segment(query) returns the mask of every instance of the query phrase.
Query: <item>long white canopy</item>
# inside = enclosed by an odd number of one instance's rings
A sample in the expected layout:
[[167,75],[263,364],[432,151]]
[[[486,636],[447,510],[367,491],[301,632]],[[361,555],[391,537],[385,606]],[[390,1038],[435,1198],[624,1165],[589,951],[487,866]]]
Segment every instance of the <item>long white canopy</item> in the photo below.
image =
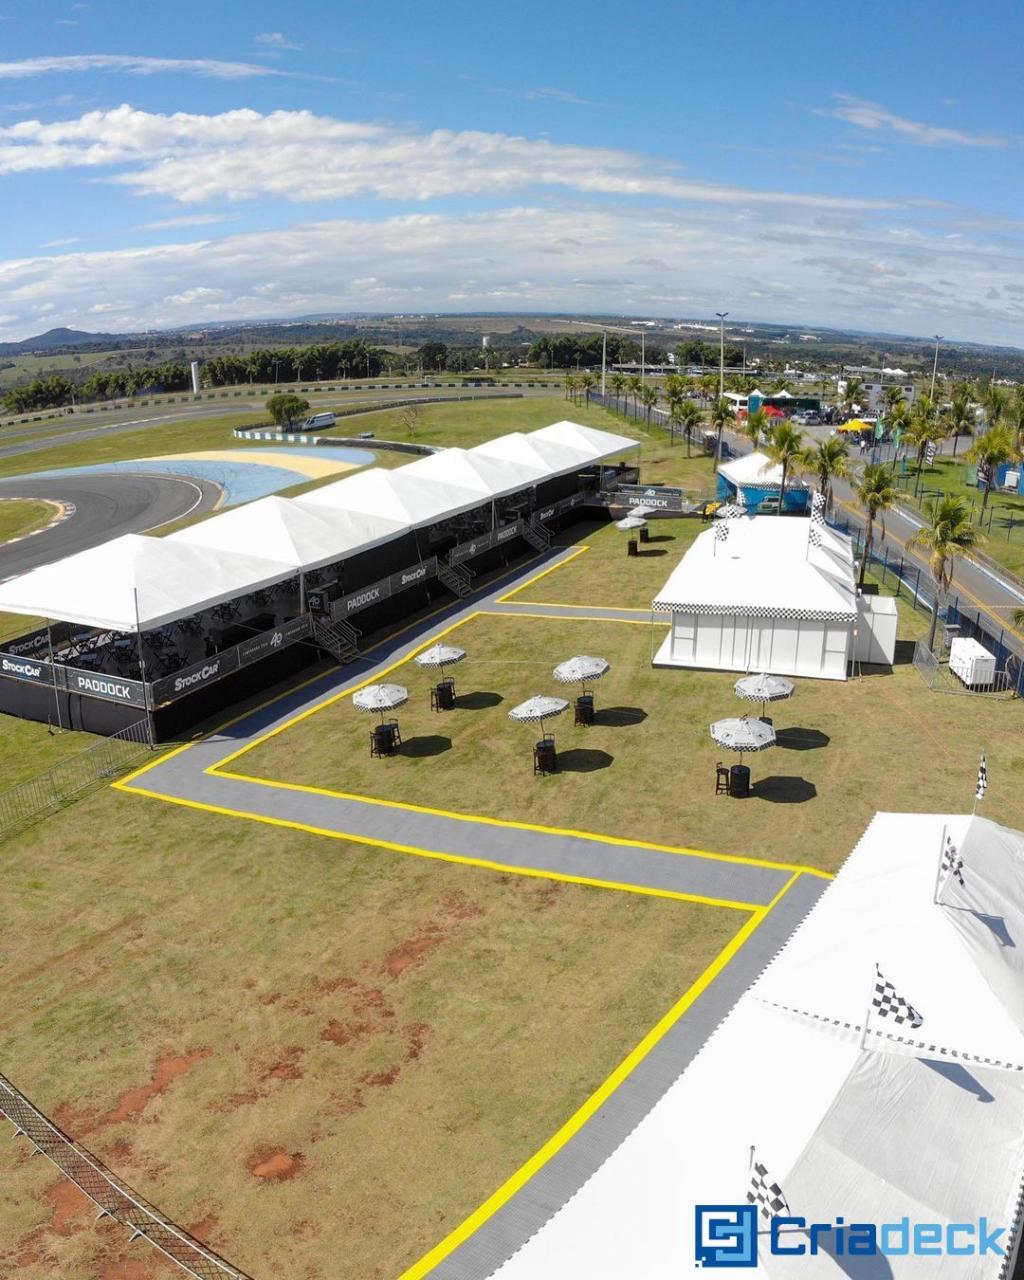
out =
[[294,576],[294,565],[235,551],[220,551],[213,556],[208,549],[165,538],[129,534],[36,569],[0,585],[0,611],[32,616],[55,617],[92,627],[125,632],[149,629]]
[[640,441],[602,430],[564,420],[532,432],[531,439],[541,442],[578,448],[589,453],[590,461],[596,462],[610,458],[627,450],[639,448]]
[[171,535],[168,540],[230,553],[247,553],[252,548],[258,548],[260,554],[291,565],[296,569],[309,570],[339,559],[353,546],[366,548],[403,532],[406,526],[400,521],[327,510],[305,505],[303,501],[270,496],[254,502],[233,508]]
[[566,444],[551,440],[540,440],[535,433],[511,433],[475,446],[468,452],[474,455],[535,468],[538,478],[565,474],[592,462],[592,450],[579,444]]
[[410,529],[424,526],[479,505],[482,495],[476,490],[434,478],[418,478],[406,474],[407,467],[390,470],[375,468],[349,476],[304,495],[304,504],[309,507],[320,507],[374,516],[380,515],[403,522]]
[[459,448],[448,448],[434,453],[400,469],[401,476],[419,479],[438,480],[446,484],[455,484],[474,491],[485,499],[494,498],[529,487],[548,474],[530,465],[511,459],[499,460]]
[[[1024,1045],[1019,1027],[993,992],[992,965],[1017,959],[995,953],[1020,948],[1024,900],[1024,835],[963,816],[879,814],[814,910],[665,1094],[589,1181],[495,1275],[502,1280],[560,1280],[571,1273],[597,1280],[671,1280],[694,1271],[694,1206],[745,1203],[750,1146],[784,1193],[792,1213],[813,1222],[898,1223],[902,1218],[946,1224],[987,1218],[993,1227],[1015,1223],[1024,1159]],[[995,1280],[1003,1274],[1001,1256],[843,1258],[770,1256],[762,1237],[759,1276],[832,1280]],[[867,1051],[860,1044],[876,963],[925,1017],[914,1046],[871,1035]],[[965,887],[934,903],[935,874],[945,824],[963,853]],[[969,909],[960,894],[978,894],[979,909]],[[1001,945],[994,935],[1000,921],[1008,932]]]

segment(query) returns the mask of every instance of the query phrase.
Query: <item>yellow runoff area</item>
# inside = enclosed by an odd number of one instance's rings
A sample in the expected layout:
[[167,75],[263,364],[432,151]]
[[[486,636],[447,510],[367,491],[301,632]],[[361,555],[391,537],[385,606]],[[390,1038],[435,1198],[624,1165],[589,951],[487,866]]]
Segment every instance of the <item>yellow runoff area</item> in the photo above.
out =
[[263,450],[237,449],[187,452],[169,455],[162,455],[148,461],[203,461],[233,463],[248,463],[294,471],[314,480],[358,469],[358,465],[329,456],[323,458],[286,450]]

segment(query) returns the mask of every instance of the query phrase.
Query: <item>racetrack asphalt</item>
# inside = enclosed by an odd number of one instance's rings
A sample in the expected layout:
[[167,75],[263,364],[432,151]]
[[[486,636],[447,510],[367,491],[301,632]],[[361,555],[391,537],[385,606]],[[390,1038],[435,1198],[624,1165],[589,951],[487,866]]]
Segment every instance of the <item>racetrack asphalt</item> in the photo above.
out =
[[0,498],[36,498],[59,502],[75,510],[66,518],[36,533],[0,546],[0,580],[94,546],[127,533],[139,533],[195,513],[211,510],[222,496],[219,487],[206,481],[161,475],[120,473],[105,475],[78,475],[0,479]]

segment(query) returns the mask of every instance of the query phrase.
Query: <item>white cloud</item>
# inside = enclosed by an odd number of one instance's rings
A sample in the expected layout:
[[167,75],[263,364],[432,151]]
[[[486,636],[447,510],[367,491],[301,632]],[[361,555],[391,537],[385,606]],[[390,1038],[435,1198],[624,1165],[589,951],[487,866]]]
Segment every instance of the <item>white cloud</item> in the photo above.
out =
[[932,125],[902,117],[887,110],[879,104],[842,92],[832,95],[838,105],[832,109],[821,113],[835,117],[845,122],[870,131],[892,133],[902,140],[916,145],[991,148],[1002,148],[1010,145],[1010,139],[994,134],[973,134],[941,126]]
[[52,248],[65,247],[76,244],[80,242],[80,237],[74,236],[54,239],[43,243],[39,247],[46,249]]
[[136,225],[133,229],[137,231],[159,230],[203,226],[222,224],[238,220],[236,215],[212,213],[184,215],[159,219]]
[[254,37],[253,44],[274,49],[296,51],[301,50],[303,46],[287,39],[283,33],[275,31],[262,33]]
[[[106,252],[73,252],[0,262],[0,293],[13,320],[2,326],[3,336],[20,337],[32,331],[42,306],[58,312],[60,323],[88,328],[92,308],[102,304],[105,329],[123,329],[329,310],[420,311],[491,309],[600,312],[709,314],[734,300],[751,299],[752,318],[958,335],[1005,342],[1024,322],[1024,255],[995,243],[917,233],[906,241],[886,236],[887,219],[824,227],[806,210],[771,210],[751,224],[740,210],[721,208],[590,207],[583,205],[554,208],[527,206],[470,215],[410,214],[378,220],[340,219],[194,242]],[[562,251],[554,256],[544,251],[554,243]],[[282,264],[268,277],[268,263]]]
[[106,71],[142,75],[175,72],[229,80],[287,74],[273,69],[249,63],[208,59],[175,59],[144,56],[96,54],[36,57],[0,62],[0,79],[19,79],[48,74],[73,72]]
[[538,188],[564,188],[582,192],[723,205],[803,207],[821,209],[869,210],[895,207],[899,201],[766,190],[697,181],[680,175],[676,168],[641,154],[617,149],[574,145],[481,131],[430,131],[317,116],[307,111],[276,111],[266,115],[245,108],[214,115],[148,113],[123,105],[113,110],[88,112],[76,119],[47,123],[31,119],[0,129],[0,173],[129,165],[129,170],[110,179],[143,194],[175,199],[182,203],[227,199],[236,201],[271,196],[296,202],[337,200],[367,195],[390,200],[425,201],[453,195],[493,195]]

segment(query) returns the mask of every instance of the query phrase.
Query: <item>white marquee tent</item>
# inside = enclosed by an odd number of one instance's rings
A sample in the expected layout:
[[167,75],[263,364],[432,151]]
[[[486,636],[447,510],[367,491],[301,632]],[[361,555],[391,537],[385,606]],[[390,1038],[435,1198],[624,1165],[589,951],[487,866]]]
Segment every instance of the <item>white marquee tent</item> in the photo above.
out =
[[538,475],[554,476],[571,472],[593,461],[591,449],[581,444],[567,445],[551,441],[539,441],[535,434],[511,433],[475,446],[467,452],[473,455],[535,468]]
[[726,521],[724,541],[716,528],[707,530],[698,537],[652,602],[655,612],[672,614],[670,632],[654,659],[656,665],[747,671],[770,671],[774,674],[846,679],[857,609],[851,539],[821,525],[821,545],[809,544],[809,521],[797,517],[759,516]]
[[129,533],[97,547],[62,559],[0,584],[0,611],[60,619],[106,630],[126,632],[150,629],[294,576],[294,565],[242,552],[219,551],[212,556],[207,548]]
[[420,479],[438,480],[447,484],[455,484],[474,491],[479,498],[492,499],[524,489],[549,475],[547,469],[540,471],[536,467],[511,458],[501,460],[458,448],[440,450],[400,469],[402,476]]
[[[755,451],[718,465],[718,473],[737,489],[736,499],[741,503],[744,501],[743,490],[748,487],[756,490],[781,489],[783,470],[781,464],[774,464],[763,452]],[[787,491],[807,488],[806,484],[801,478],[790,473],[787,477]]]
[[[558,1280],[584,1274],[592,1280],[669,1280],[694,1271],[696,1204],[742,1205],[751,1182],[748,1167],[751,1146],[785,1196],[792,1213],[812,1222],[935,1222],[942,1227],[985,1217],[1008,1238],[1017,1219],[1024,1172],[1024,1041],[1019,1020],[1019,949],[1024,936],[1024,836],[977,817],[880,813],[813,911],[662,1098],[582,1189],[496,1274],[502,1280]],[[823,1280],[997,1280],[1008,1273],[1008,1260],[996,1255],[943,1257],[774,1256],[761,1236],[759,1275]],[[920,1029],[892,1039],[885,1021],[872,1013],[866,1048],[860,1046],[877,965],[924,1019]],[[933,902],[943,830],[947,828],[964,858],[964,888],[949,880]]]

